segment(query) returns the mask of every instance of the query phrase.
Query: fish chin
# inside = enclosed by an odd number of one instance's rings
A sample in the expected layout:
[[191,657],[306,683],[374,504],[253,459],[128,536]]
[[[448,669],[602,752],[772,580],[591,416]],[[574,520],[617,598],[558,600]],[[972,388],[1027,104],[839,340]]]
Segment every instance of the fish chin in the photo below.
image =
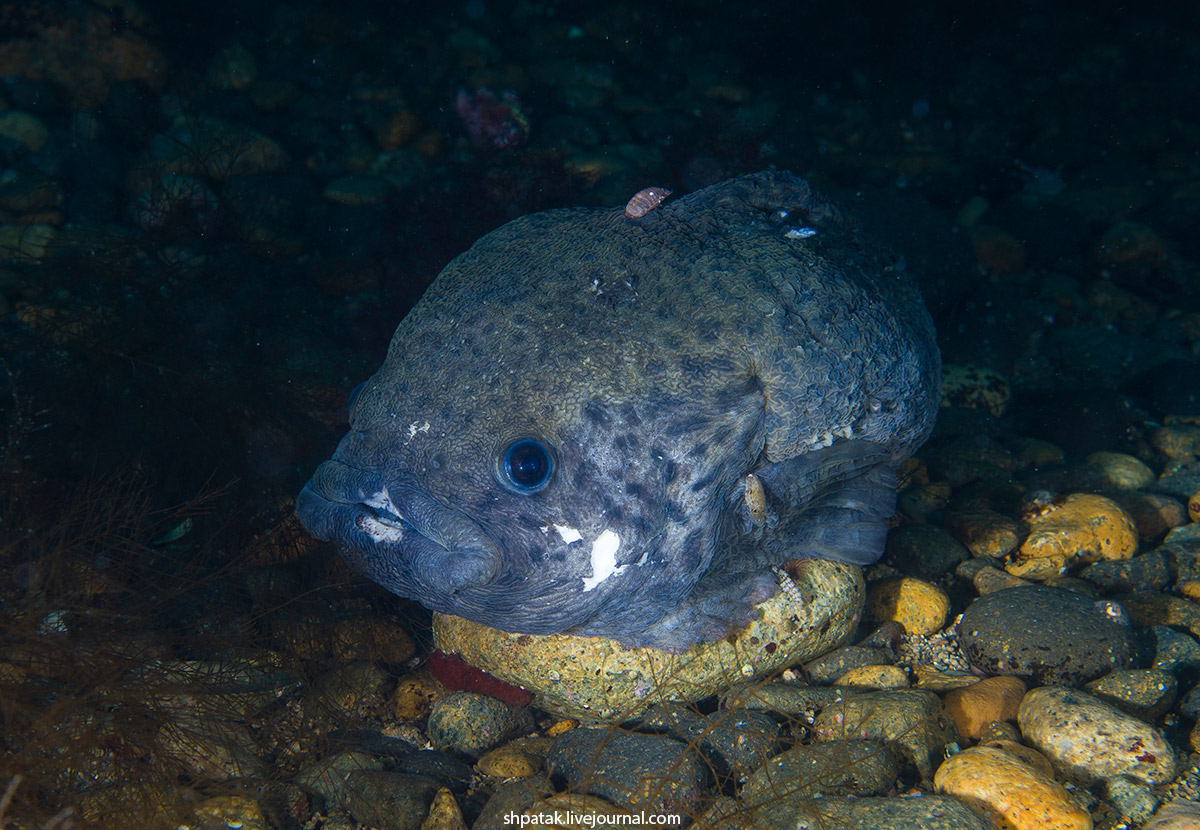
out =
[[482,527],[457,510],[443,506],[414,487],[402,485],[386,486],[378,474],[359,470],[335,460],[323,463],[297,499],[297,513],[302,524],[317,538],[338,543],[362,573],[398,595],[426,602],[431,596],[450,595],[471,588],[484,588],[494,581],[502,569],[503,555],[498,545]]

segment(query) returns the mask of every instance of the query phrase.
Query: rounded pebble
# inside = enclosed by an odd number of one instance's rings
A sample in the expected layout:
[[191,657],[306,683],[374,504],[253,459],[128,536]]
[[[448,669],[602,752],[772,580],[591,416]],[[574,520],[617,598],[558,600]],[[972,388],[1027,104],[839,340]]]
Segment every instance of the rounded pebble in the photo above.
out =
[[1112,670],[1131,667],[1135,654],[1135,640],[1130,628],[1116,623],[1096,611],[1093,599],[1074,592],[1040,586],[1020,586],[991,593],[976,600],[967,608],[958,627],[959,642],[969,660],[987,674],[1013,675],[1027,679],[1034,685],[1051,684],[1073,685],[1093,679]]
[[1200,825],[1200,803],[1180,801],[1165,805],[1155,812],[1149,821],[1143,826],[1143,830],[1196,830]]
[[1030,691],[1021,703],[1018,715],[1018,723],[1026,740],[1050,758],[1057,768],[1073,780],[1088,784],[1117,775],[1127,775],[1150,784],[1166,783],[1175,775],[1176,766],[1175,753],[1157,729],[1084,692],[1058,687],[1044,687]]
[[961,735],[972,740],[979,740],[987,725],[993,722],[1015,721],[1021,700],[1026,691],[1026,686],[1019,678],[1010,676],[999,676],[984,679],[975,684],[948,692],[942,697],[947,709],[952,716]]
[[741,789],[740,800],[750,809],[777,805],[780,800],[817,795],[884,795],[893,787],[900,771],[897,760],[881,740],[836,740],[824,743],[796,747],[770,759],[748,777]]
[[634,733],[607,727],[589,727],[570,731],[556,739],[545,763],[552,775],[563,776],[573,790],[604,798],[619,806],[662,813],[692,812],[699,803],[707,770],[689,744],[661,735]]
[[891,665],[882,665],[878,666],[867,666],[850,669],[838,678],[838,685],[843,686],[877,690],[906,688],[910,685],[908,675],[902,667]]
[[614,721],[638,715],[655,703],[674,701],[691,702],[817,656],[847,639],[856,628],[866,591],[859,568],[825,560],[801,559],[793,580],[805,602],[799,607],[782,591],[758,607],[762,615],[733,638],[699,645],[678,656],[650,648],[626,649],[613,639],[560,635],[526,635],[503,632],[456,617],[434,614],[434,640],[441,651],[461,655],[469,664],[533,693],[538,708],[588,721]]
[[1085,685],[1085,691],[1135,717],[1151,724],[1169,709],[1177,695],[1177,681],[1172,673],[1156,669],[1134,669],[1112,672]]
[[430,740],[435,748],[451,750],[467,756],[477,757],[499,744],[522,728],[529,719],[527,711],[517,709],[497,699],[470,692],[457,692],[439,700],[432,707],[427,727]]
[[950,606],[949,598],[944,591],[931,583],[911,577],[894,577],[871,583],[868,588],[864,616],[869,622],[877,624],[892,621],[900,623],[908,634],[929,635],[939,630],[944,626]]
[[1024,535],[1015,519],[990,510],[970,510],[951,513],[944,518],[946,529],[976,557],[1004,558],[1018,547]]
[[955,796],[988,815],[999,827],[1014,830],[1091,830],[1093,823],[1089,813],[1072,803],[1065,788],[1053,779],[1007,753],[996,749],[974,747],[955,755],[939,767],[934,780],[938,791]]
[[1106,451],[1093,453],[1085,459],[1086,463],[1098,468],[1104,476],[1109,490],[1134,491],[1149,487],[1156,479],[1155,474],[1145,463],[1133,456],[1123,453]]
[[946,745],[960,740],[957,731],[941,700],[935,693],[926,690],[904,689],[850,695],[825,707],[816,717],[812,729],[816,741],[828,741],[849,738],[882,740],[889,742],[892,750],[914,764],[921,775],[926,778],[932,775],[935,759],[940,758]]

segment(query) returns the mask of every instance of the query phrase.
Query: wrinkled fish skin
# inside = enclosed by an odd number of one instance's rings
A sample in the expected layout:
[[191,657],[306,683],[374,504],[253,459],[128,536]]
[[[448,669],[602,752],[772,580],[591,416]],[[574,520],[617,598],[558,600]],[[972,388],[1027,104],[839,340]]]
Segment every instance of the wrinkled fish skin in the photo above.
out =
[[[384,363],[353,401],[350,431],[297,498],[300,519],[315,536],[338,542],[357,567],[386,588],[430,607],[510,632],[590,634],[677,652],[748,623],[754,605],[779,590],[772,569],[795,557],[820,557],[862,565],[878,559],[895,505],[895,468],[927,438],[936,416],[939,361],[931,320],[901,260],[861,239],[856,226],[803,180],[789,173],[762,173],[730,180],[662,205],[636,220],[617,209],[553,210],[520,218],[489,234],[451,262],[398,327]],[[747,480],[756,509],[747,511]]]

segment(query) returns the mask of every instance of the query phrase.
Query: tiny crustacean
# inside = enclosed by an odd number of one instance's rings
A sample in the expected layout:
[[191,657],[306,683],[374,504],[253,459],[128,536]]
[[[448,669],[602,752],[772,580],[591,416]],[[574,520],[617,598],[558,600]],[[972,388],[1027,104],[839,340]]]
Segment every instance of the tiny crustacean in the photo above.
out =
[[672,191],[663,187],[651,186],[638,191],[627,203],[624,213],[627,218],[641,218],[654,209],[666,198],[671,195]]
[[766,519],[766,498],[763,486],[759,478],[751,473],[744,476],[744,501],[750,518],[754,524],[761,525]]
[[793,604],[803,606],[804,602],[803,596],[792,575],[785,564],[784,566],[776,566],[772,567],[772,571],[776,577],[780,589]]

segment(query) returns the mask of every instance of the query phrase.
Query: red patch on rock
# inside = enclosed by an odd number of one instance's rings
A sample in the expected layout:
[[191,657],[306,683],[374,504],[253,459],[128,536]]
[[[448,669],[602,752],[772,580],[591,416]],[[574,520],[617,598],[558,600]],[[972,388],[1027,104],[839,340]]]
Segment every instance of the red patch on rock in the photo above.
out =
[[427,664],[433,676],[447,688],[453,691],[466,691],[490,696],[515,706],[523,706],[529,704],[532,699],[531,692],[503,681],[469,664],[457,655],[449,654],[436,650],[429,654]]

